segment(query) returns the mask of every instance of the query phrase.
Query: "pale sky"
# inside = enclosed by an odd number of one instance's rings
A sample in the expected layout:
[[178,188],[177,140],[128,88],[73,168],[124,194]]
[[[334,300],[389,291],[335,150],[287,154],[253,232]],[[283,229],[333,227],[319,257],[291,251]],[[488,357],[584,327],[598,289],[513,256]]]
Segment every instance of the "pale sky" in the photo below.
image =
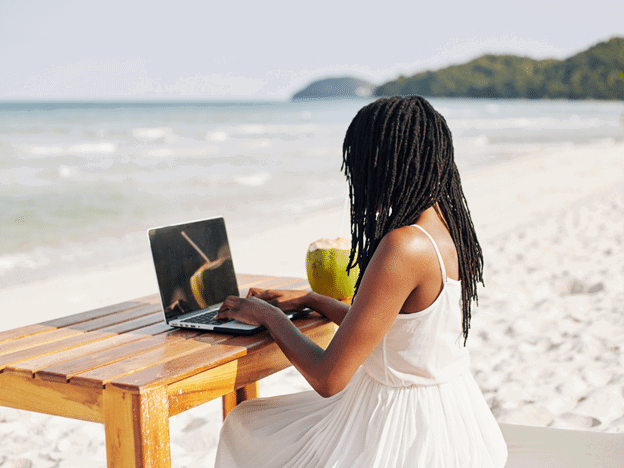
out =
[[178,0],[174,1],[142,0],[0,0],[0,100],[147,100],[158,99],[189,100],[285,100],[314,80],[337,76],[354,76],[380,84],[400,76],[465,62],[485,53],[509,53],[537,58],[565,58],[613,36],[624,36],[624,5],[621,0],[568,1],[526,0],[522,2],[475,0],[458,2],[402,0],[366,1],[314,0],[305,2],[294,0]]

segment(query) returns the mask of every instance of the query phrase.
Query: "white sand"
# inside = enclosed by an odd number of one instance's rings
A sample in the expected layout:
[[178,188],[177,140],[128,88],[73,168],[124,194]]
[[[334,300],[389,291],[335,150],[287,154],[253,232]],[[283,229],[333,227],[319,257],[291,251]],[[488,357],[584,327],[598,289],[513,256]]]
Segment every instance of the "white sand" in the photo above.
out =
[[[499,422],[610,432],[624,432],[624,354],[620,346],[624,324],[624,145],[607,145],[570,148],[463,174],[463,183],[486,258],[486,287],[481,290],[479,308],[474,312],[470,339],[473,372]],[[55,279],[1,290],[0,301],[9,319],[6,329],[153,293],[157,290],[148,254],[118,265],[107,265]],[[105,466],[104,432],[100,425],[0,408],[0,467],[62,467]],[[341,217],[341,209],[294,222],[263,233],[229,232],[237,271],[305,277],[304,257],[309,243],[321,237],[336,237]],[[171,418],[173,467],[211,466],[220,423],[219,400]],[[261,382],[261,396],[292,392],[309,388],[304,380],[291,368]]]

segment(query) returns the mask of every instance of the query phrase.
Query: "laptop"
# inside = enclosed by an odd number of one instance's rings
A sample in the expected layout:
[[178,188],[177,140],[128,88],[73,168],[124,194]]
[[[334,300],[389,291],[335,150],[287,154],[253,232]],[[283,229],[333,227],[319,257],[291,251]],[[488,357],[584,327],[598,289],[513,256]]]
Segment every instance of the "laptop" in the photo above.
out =
[[[214,320],[216,315],[224,300],[230,295],[239,296],[239,292],[233,262],[226,231],[224,218],[220,217],[205,220],[149,229],[148,234],[160,295],[166,323],[173,327],[198,329],[216,332],[249,335],[261,331],[265,327],[246,324],[230,319]],[[290,319],[298,318],[310,312],[310,310],[286,312]]]

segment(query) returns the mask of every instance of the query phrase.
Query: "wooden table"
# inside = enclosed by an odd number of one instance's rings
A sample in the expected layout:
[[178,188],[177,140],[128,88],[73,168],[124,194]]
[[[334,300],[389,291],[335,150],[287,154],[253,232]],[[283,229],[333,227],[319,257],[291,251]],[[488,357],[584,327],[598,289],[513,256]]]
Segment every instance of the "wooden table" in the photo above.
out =
[[[162,310],[157,294],[127,302],[0,333],[0,405],[20,409],[102,423],[105,427],[108,467],[170,467],[169,417],[219,397],[223,397],[224,416],[236,403],[257,395],[257,380],[291,365],[266,331],[247,337],[173,329],[164,323]],[[296,289],[310,288],[307,281],[300,279],[245,275],[238,275],[238,281],[242,296],[250,287]],[[334,325],[316,313],[294,322],[311,339],[325,348],[335,331]]]

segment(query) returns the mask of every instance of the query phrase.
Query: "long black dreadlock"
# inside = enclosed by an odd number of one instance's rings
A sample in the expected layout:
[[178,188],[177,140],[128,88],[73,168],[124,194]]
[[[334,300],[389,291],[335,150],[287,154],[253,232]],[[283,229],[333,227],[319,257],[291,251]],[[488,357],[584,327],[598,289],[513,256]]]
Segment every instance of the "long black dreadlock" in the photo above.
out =
[[422,212],[437,204],[457,249],[462,294],[464,346],[467,339],[471,315],[471,302],[477,299],[477,282],[483,283],[483,257],[461,184],[459,173],[455,163],[451,133],[443,117],[421,96],[382,98],[362,108],[351,122],[344,139],[342,168],[348,181],[351,206],[351,226],[352,244],[347,271],[359,264],[361,274],[356,284],[356,292],[367,266],[383,236],[394,229],[416,223]]

